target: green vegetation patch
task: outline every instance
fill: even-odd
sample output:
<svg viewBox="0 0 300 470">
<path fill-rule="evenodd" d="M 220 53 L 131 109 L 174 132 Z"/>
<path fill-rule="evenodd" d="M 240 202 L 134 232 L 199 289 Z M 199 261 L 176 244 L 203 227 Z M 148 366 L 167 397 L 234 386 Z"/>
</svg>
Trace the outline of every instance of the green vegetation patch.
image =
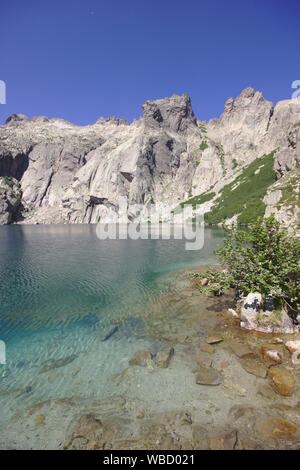
<svg viewBox="0 0 300 470">
<path fill-rule="evenodd" d="M 291 177 L 290 178 L 284 185 L 279 187 L 281 191 L 281 198 L 278 204 L 278 209 L 282 205 L 286 206 L 290 206 L 294 207 L 299 206 L 300 198 L 299 190 L 299 186 L 300 168 L 295 169 L 295 175 Z"/>
<path fill-rule="evenodd" d="M 199 205 L 211 200 L 215 195 L 214 191 L 210 193 L 204 193 L 200 195 L 196 196 L 193 197 L 186 201 L 179 204 L 179 205 L 182 209 L 184 206 L 184 205 L 188 204 L 192 205 L 193 209 L 195 209 L 197 204 L 198 205 Z"/>
<path fill-rule="evenodd" d="M 208 145 L 206 141 L 204 139 L 201 143 L 200 148 L 201 151 L 204 151 L 207 147 L 208 149 Z"/>
<path fill-rule="evenodd" d="M 198 125 L 201 131 L 201 132 L 206 133 L 207 133 L 207 130 L 205 125 L 201 123 L 198 124 Z"/>
<path fill-rule="evenodd" d="M 205 222 L 211 225 L 221 223 L 239 213 L 237 221 L 239 225 L 247 225 L 259 217 L 264 215 L 266 206 L 263 202 L 263 199 L 269 186 L 276 181 L 276 175 L 274 169 L 274 156 L 277 149 L 269 154 L 253 161 L 234 181 L 223 188 L 211 211 L 205 214 Z"/>
<path fill-rule="evenodd" d="M 232 169 L 235 169 L 238 165 L 238 163 L 236 159 L 233 159 L 232 164 Z"/>
<path fill-rule="evenodd" d="M 188 204 L 192 205 L 192 209 L 196 209 L 196 206 L 204 203 L 213 199 L 216 194 L 217 193 L 211 192 L 209 193 L 207 192 L 200 195 L 195 196 L 191 198 L 186 201 L 182 202 L 174 209 L 173 213 L 176 214 L 180 213 L 185 205 Z"/>
</svg>

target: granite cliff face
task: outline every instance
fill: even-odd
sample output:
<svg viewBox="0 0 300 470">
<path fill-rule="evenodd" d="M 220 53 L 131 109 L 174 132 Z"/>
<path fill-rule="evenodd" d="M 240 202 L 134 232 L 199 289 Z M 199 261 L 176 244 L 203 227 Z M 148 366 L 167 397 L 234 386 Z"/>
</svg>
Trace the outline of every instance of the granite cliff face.
<svg viewBox="0 0 300 470">
<path fill-rule="evenodd" d="M 21 207 L 21 194 L 20 184 L 15 179 L 7 177 L 0 177 L 0 225 L 4 225 L 9 224 L 16 218 Z"/>
<path fill-rule="evenodd" d="M 119 196 L 127 196 L 130 204 L 167 204 L 175 209 L 180 203 L 197 196 L 197 202 L 204 201 L 200 210 L 205 213 L 219 203 L 223 189 L 239 178 L 252 162 L 277 149 L 274 158 L 274 189 L 281 178 L 289 179 L 289 174 L 295 174 L 300 157 L 300 99 L 279 102 L 276 106 L 265 100 L 260 92 L 247 87 L 236 100 L 228 99 L 221 117 L 207 122 L 197 121 L 192 109 L 190 97 L 185 95 L 146 102 L 143 106 L 143 117 L 129 125 L 126 120 L 113 117 L 107 119 L 101 118 L 93 125 L 81 127 L 59 119 L 50 119 L 41 116 L 31 119 L 23 115 L 11 115 L 0 129 L 0 177 L 9 177 L 13 185 L 0 192 L 0 224 L 16 221 L 27 223 L 95 223 L 107 216 L 112 209 L 118 209 Z M 274 203 L 271 184 L 262 193 L 267 209 Z M 295 216 L 293 212 L 288 223 L 294 223 Z M 17 202 L 11 204 L 12 197 L 11 190 Z M 296 211 L 297 203 L 291 209 Z"/>
</svg>

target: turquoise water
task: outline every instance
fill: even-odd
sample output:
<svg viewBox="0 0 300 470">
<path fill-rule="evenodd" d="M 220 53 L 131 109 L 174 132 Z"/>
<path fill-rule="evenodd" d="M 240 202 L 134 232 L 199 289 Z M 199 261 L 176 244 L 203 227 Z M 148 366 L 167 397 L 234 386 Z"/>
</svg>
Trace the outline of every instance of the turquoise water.
<svg viewBox="0 0 300 470">
<path fill-rule="evenodd" d="M 221 229 L 206 229 L 204 248 L 200 251 L 185 251 L 185 240 L 110 240 L 100 241 L 96 236 L 96 227 L 92 225 L 27 226 L 19 225 L 0 227 L 0 339 L 6 343 L 7 363 L 0 366 L 0 420 L 8 418 L 14 410 L 38 401 L 74 395 L 75 375 L 78 385 L 75 396 L 90 399 L 113 395 L 112 385 L 109 378 L 124 368 L 132 354 L 138 349 L 157 347 L 145 334 L 142 313 L 150 303 L 156 303 L 157 307 L 163 309 L 163 296 L 169 293 L 170 273 L 186 267 L 215 262 L 213 251 L 224 235 Z M 57 367 L 56 361 L 62 361 L 64 366 Z M 112 332 L 112 337 L 102 340 Z M 97 387 L 92 386 L 97 379 Z"/>
<path fill-rule="evenodd" d="M 205 235 L 205 245 L 202 251 L 185 251 L 184 240 L 97 240 L 94 225 L 19 226 L 0 227 L 0 335 L 2 340 L 8 340 L 29 331 L 53 326 L 61 328 L 79 322 L 91 324 L 127 314 L 129 308 L 133 315 L 144 307 L 145 303 L 161 293 L 160 278 L 163 274 L 190 266 L 215 262 L 213 251 L 224 235 L 220 229 L 207 229 Z"/>
</svg>

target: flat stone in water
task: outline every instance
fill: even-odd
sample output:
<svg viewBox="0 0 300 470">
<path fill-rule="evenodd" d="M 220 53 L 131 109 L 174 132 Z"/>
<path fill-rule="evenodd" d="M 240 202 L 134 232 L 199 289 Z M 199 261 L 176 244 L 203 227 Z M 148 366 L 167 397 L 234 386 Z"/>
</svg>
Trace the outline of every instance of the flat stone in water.
<svg viewBox="0 0 300 470">
<path fill-rule="evenodd" d="M 208 368 L 211 367 L 212 363 L 212 361 L 211 357 L 204 353 L 198 353 L 197 355 L 193 356 L 194 361 L 201 366 L 208 367 Z"/>
<path fill-rule="evenodd" d="M 270 438 L 289 439 L 295 437 L 299 434 L 299 426 L 294 423 L 278 417 L 270 417 L 270 416 L 258 420 L 256 426 L 257 432 L 264 438 Z"/>
<path fill-rule="evenodd" d="M 223 338 L 221 336 L 215 335 L 211 335 L 213 336 L 210 336 L 206 338 L 206 342 L 209 344 L 215 344 L 219 343 L 223 341 Z"/>
<path fill-rule="evenodd" d="M 252 350 L 247 345 L 243 344 L 240 343 L 236 341 L 232 341 L 230 344 L 230 347 L 234 354 L 239 357 L 241 358 L 245 357 L 250 356 L 253 354 Z"/>
<path fill-rule="evenodd" d="M 240 363 L 245 371 L 249 373 L 258 377 L 265 378 L 267 375 L 267 369 L 264 364 L 260 362 L 255 359 L 240 359 Z"/>
<path fill-rule="evenodd" d="M 156 354 L 156 363 L 157 367 L 162 368 L 167 368 L 169 365 L 171 359 L 174 354 L 174 348 L 172 347 L 170 348 L 166 348 L 160 351 Z"/>
<path fill-rule="evenodd" d="M 213 354 L 215 351 L 213 346 L 206 344 L 204 344 L 200 346 L 200 350 L 203 352 L 210 353 L 208 354 Z"/>
<path fill-rule="evenodd" d="M 140 366 L 145 367 L 152 365 L 153 361 L 152 360 L 152 355 L 150 352 L 142 350 L 138 351 L 134 354 L 134 356 L 129 360 L 130 365 L 136 366 Z"/>
<path fill-rule="evenodd" d="M 211 385 L 215 386 L 216 385 L 220 385 L 223 381 L 221 374 L 211 367 L 209 368 L 203 366 L 199 366 L 198 371 L 196 378 L 196 383 L 202 385 Z"/>
<path fill-rule="evenodd" d="M 259 395 L 268 400 L 272 400 L 276 399 L 276 394 L 272 388 L 268 384 L 264 384 L 258 388 L 257 393 Z"/>
<path fill-rule="evenodd" d="M 72 362 L 76 359 L 77 355 L 72 355 L 65 358 L 58 359 L 58 360 L 51 359 L 45 362 L 43 366 L 40 371 L 40 373 L 42 373 L 50 371 L 54 369 L 62 367 Z"/>
<path fill-rule="evenodd" d="M 269 370 L 269 374 L 271 378 L 271 385 L 275 392 L 281 395 L 286 396 L 290 396 L 293 394 L 294 384 L 294 379 L 292 375 L 286 368 L 282 367 L 273 367 Z"/>
</svg>

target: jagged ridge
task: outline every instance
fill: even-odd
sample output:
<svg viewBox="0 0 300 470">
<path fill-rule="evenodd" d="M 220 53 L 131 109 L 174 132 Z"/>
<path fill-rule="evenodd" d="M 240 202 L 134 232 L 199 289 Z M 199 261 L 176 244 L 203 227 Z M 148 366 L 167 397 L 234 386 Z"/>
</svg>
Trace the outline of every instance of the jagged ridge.
<svg viewBox="0 0 300 470">
<path fill-rule="evenodd" d="M 23 115 L 11 115 L 0 129 L 0 177 L 12 177 L 18 182 L 22 197 L 18 214 L 12 214 L 6 223 L 16 220 L 31 223 L 95 223 L 107 216 L 113 208 L 118 208 L 118 196 L 127 196 L 131 204 L 167 203 L 174 209 L 182 202 L 197 196 L 214 193 L 214 197 L 204 198 L 201 211 L 206 212 L 216 205 L 223 187 L 235 180 L 250 163 L 278 148 L 274 160 L 274 170 L 278 179 L 295 169 L 300 156 L 300 99 L 283 101 L 274 106 L 251 88 L 246 88 L 237 99 L 227 99 L 222 117 L 206 122 L 197 121 L 192 109 L 190 96 L 184 95 L 146 102 L 143 106 L 143 117 L 129 125 L 126 120 L 113 117 L 107 119 L 101 118 L 93 125 L 81 127 L 60 119 L 51 119 L 41 116 L 31 119 Z M 292 215 L 288 223 L 294 223 Z M 11 209 L 2 209 L 3 214 Z"/>
</svg>

